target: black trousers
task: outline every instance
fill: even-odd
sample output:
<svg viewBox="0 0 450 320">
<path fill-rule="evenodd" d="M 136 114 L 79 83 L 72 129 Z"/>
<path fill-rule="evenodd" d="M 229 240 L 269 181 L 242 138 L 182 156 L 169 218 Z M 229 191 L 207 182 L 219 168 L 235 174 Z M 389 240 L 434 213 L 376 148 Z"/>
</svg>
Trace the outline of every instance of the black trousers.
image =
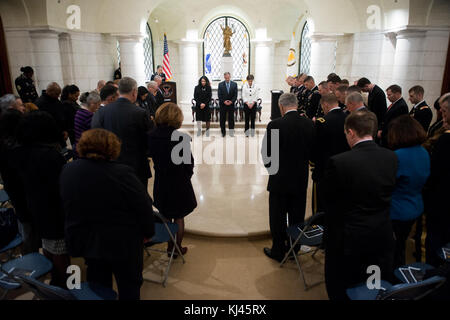
<svg viewBox="0 0 450 320">
<path fill-rule="evenodd" d="M 289 225 L 295 225 L 303 222 L 304 220 L 306 205 L 306 189 L 299 194 L 293 195 L 281 194 L 270 192 L 269 197 L 269 216 L 270 228 L 273 244 L 271 249 L 274 256 L 277 257 L 282 258 L 289 249 L 289 243 L 286 231 L 287 227 L 286 218 L 288 217 L 289 221 Z"/>
<path fill-rule="evenodd" d="M 243 107 L 245 118 L 245 133 L 246 131 L 246 134 L 250 127 L 253 131 L 255 128 L 256 114 L 257 110 L 256 105 L 255 103 L 251 110 L 247 104 L 244 104 L 244 109 Z M 251 123 L 251 127 L 250 125 Z"/>
<path fill-rule="evenodd" d="M 394 269 L 402 266 L 406 264 L 405 253 L 406 241 L 410 233 L 415 220 L 405 221 L 396 220 L 392 220 L 392 225 L 395 237 L 395 242 L 394 265 Z"/>
<path fill-rule="evenodd" d="M 226 122 L 228 118 L 228 125 L 230 130 L 234 130 L 235 125 L 234 116 L 234 105 L 226 106 L 221 104 L 220 109 L 220 124 L 222 135 L 226 135 Z"/>
<path fill-rule="evenodd" d="M 87 281 L 99 284 L 107 288 L 113 288 L 112 276 L 114 275 L 117 284 L 119 295 L 119 300 L 140 300 L 140 289 L 143 282 L 142 274 L 143 268 L 143 251 L 140 249 L 140 253 L 132 259 L 126 260 L 108 260 L 86 259 L 87 269 Z"/>
</svg>

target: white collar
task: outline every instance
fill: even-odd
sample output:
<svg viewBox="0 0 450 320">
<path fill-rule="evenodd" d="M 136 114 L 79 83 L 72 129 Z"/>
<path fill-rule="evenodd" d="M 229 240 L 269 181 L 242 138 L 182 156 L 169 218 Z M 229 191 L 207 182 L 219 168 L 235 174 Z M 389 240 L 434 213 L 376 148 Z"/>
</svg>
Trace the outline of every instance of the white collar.
<svg viewBox="0 0 450 320">
<path fill-rule="evenodd" d="M 414 105 L 413 109 L 416 108 L 416 107 L 426 101 L 424 100 L 421 101 L 415 105 Z"/>
<path fill-rule="evenodd" d="M 373 138 L 365 138 L 367 139 L 363 139 L 355 143 L 352 148 L 353 148 L 359 144 L 365 142 L 369 141 L 373 141 Z"/>
<path fill-rule="evenodd" d="M 328 113 L 332 112 L 330 111 L 341 109 L 339 106 L 337 107 L 335 107 L 330 110 L 329 111 Z"/>
</svg>

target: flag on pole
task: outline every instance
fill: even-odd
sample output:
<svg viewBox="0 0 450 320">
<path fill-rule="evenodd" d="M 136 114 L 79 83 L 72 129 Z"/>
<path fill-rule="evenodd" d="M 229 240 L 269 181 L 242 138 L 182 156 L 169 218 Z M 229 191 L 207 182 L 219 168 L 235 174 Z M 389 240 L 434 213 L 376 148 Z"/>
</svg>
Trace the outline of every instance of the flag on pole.
<svg viewBox="0 0 450 320">
<path fill-rule="evenodd" d="M 295 37 L 295 32 L 293 32 L 290 45 L 288 58 L 287 67 L 287 72 L 286 77 L 293 76 L 291 77 L 296 77 L 298 72 L 298 69 L 296 55 L 296 51 L 295 46 L 296 48 Z"/>
<path fill-rule="evenodd" d="M 209 31 L 206 35 L 205 56 L 205 73 L 207 76 L 211 74 L 212 72 L 212 65 L 211 60 L 212 56 L 211 55 L 210 44 L 210 40 Z"/>
<path fill-rule="evenodd" d="M 166 76 L 166 81 L 170 81 L 172 78 L 172 73 L 170 65 L 169 52 L 166 34 L 164 34 L 164 48 L 163 67 L 163 71 Z"/>
</svg>

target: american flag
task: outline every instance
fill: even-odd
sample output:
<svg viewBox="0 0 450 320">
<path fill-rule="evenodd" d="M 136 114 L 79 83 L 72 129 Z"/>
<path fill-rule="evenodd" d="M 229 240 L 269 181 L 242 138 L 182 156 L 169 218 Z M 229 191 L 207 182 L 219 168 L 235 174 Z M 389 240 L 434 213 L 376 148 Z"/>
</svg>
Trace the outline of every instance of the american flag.
<svg viewBox="0 0 450 320">
<path fill-rule="evenodd" d="M 167 39 L 166 34 L 164 34 L 164 48 L 163 67 L 163 72 L 164 72 L 166 76 L 166 80 L 168 81 L 172 79 L 172 73 L 170 65 L 169 53 Z"/>
</svg>

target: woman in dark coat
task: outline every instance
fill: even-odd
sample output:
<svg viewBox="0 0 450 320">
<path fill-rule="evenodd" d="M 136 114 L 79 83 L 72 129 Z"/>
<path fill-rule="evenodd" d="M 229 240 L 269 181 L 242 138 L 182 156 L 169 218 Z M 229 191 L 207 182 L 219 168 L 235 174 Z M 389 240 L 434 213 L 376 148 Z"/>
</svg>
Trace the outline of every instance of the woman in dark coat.
<svg viewBox="0 0 450 320">
<path fill-rule="evenodd" d="M 198 136 L 201 136 L 202 132 L 202 122 L 206 122 L 206 135 L 209 136 L 209 131 L 211 118 L 210 107 L 209 107 L 212 97 L 212 92 L 209 80 L 206 76 L 202 76 L 199 80 L 199 82 L 194 91 L 194 98 L 196 102 L 196 118 L 198 129 Z"/>
<path fill-rule="evenodd" d="M 103 129 L 94 129 L 84 132 L 77 146 L 77 152 L 80 158 L 66 165 L 61 175 L 61 195 L 66 215 L 65 225 L 67 247 L 71 255 L 75 257 L 83 257 L 87 265 L 87 281 L 97 283 L 112 289 L 112 274 L 116 279 L 120 300 L 138 300 L 140 296 L 140 290 L 143 280 L 142 276 L 143 264 L 143 246 L 144 238 L 151 238 L 154 234 L 152 202 L 146 190 L 131 167 L 115 162 L 120 153 L 121 145 L 116 135 Z"/>
<path fill-rule="evenodd" d="M 155 173 L 154 190 L 154 205 L 160 212 L 164 216 L 169 219 L 174 219 L 179 227 L 177 235 L 177 243 L 183 255 L 187 252 L 187 248 L 183 248 L 181 245 L 184 234 L 184 217 L 189 214 L 197 207 L 197 203 L 191 180 L 193 174 L 194 162 L 191 151 L 190 145 L 191 137 L 176 130 L 180 128 L 183 121 L 183 114 L 180 108 L 174 103 L 165 103 L 158 110 L 155 117 L 156 127 L 149 135 L 149 144 L 150 156 L 153 160 Z M 171 153 L 176 146 L 181 151 L 175 152 L 173 157 Z M 172 252 L 173 244 L 169 242 L 168 252 Z"/>
<path fill-rule="evenodd" d="M 61 287 L 66 289 L 67 268 L 70 264 L 70 258 L 67 252 L 64 237 L 64 215 L 60 195 L 59 176 L 66 162 L 61 152 L 61 148 L 58 142 L 60 137 L 56 122 L 49 113 L 42 111 L 35 111 L 25 115 L 18 129 L 18 141 L 22 146 L 15 151 L 15 158 L 22 181 L 24 185 L 28 208 L 33 218 L 33 223 L 36 227 L 42 241 L 42 246 L 44 254 L 53 264 L 51 284 Z"/>
</svg>

